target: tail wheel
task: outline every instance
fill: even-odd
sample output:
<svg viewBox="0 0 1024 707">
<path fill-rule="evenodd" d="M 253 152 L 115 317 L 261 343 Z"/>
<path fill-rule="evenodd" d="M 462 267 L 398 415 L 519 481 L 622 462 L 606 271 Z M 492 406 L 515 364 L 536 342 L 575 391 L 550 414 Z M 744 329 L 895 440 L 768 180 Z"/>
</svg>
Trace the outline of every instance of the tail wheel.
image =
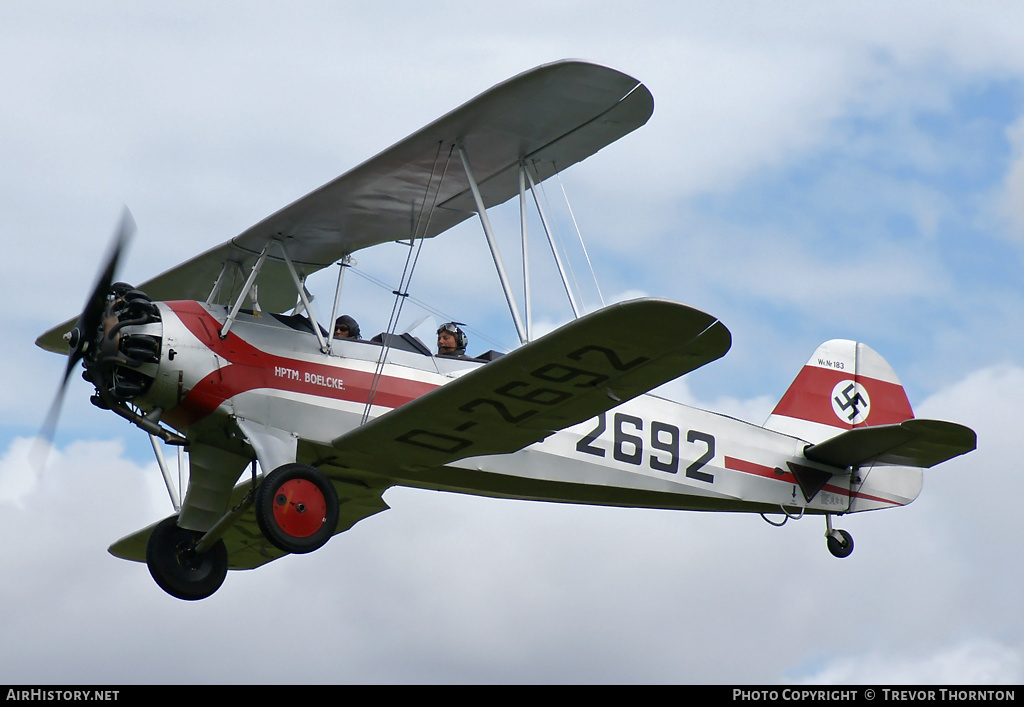
<svg viewBox="0 0 1024 707">
<path fill-rule="evenodd" d="M 257 489 L 255 504 L 257 522 L 263 534 L 273 545 L 289 553 L 300 554 L 309 553 L 323 546 L 335 534 L 339 516 L 339 502 L 333 485 L 324 473 L 313 467 L 296 463 L 283 465 L 271 472 Z"/>
<path fill-rule="evenodd" d="M 228 570 L 228 557 L 226 548 L 222 540 L 218 540 L 210 549 L 203 553 L 197 553 L 194 547 L 203 534 L 177 526 L 177 515 L 164 520 L 154 528 L 147 543 L 146 557 L 147 565 L 154 580 L 166 593 L 183 600 L 192 601 L 206 598 L 218 590 L 224 581 Z"/>
<path fill-rule="evenodd" d="M 852 535 L 845 530 L 837 529 L 827 535 L 827 546 L 832 555 L 838 558 L 844 558 L 849 556 L 853 552 L 854 546 Z"/>
</svg>

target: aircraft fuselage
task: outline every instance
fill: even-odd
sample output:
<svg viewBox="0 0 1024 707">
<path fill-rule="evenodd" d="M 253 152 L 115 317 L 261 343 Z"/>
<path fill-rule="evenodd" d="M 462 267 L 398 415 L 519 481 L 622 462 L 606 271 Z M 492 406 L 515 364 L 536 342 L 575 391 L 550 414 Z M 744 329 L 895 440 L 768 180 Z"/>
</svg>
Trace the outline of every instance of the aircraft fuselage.
<svg viewBox="0 0 1024 707">
<path fill-rule="evenodd" d="M 915 499 L 921 488 L 921 470 L 890 465 L 844 473 L 804 458 L 805 441 L 729 417 L 693 408 L 647 393 L 593 418 L 562 430 L 513 454 L 470 457 L 441 467 L 388 474 L 377 483 L 401 485 L 503 497 L 564 502 L 677 509 L 836 514 L 904 505 Z M 382 366 L 377 364 L 384 350 L 380 344 L 367 341 L 334 340 L 330 355 L 320 351 L 316 337 L 267 314 L 240 314 L 224 340 L 219 333 L 227 315 L 226 308 L 186 301 L 160 303 L 162 348 L 151 389 L 134 402 L 144 409 L 163 408 L 162 421 L 197 441 L 246 436 L 239 432 L 240 421 L 279 431 L 304 441 L 297 454 L 335 477 L 374 476 L 374 470 L 334 467 L 332 441 L 368 420 L 399 406 L 487 363 L 439 357 L 391 347 Z M 828 478 L 817 489 L 805 489 L 794 473 L 794 466 Z"/>
</svg>

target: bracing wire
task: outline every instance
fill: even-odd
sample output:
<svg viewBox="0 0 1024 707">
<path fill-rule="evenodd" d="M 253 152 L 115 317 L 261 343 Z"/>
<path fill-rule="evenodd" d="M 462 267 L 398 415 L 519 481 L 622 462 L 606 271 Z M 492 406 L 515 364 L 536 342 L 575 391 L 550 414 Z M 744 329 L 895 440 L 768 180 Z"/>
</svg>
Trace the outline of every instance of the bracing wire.
<svg viewBox="0 0 1024 707">
<path fill-rule="evenodd" d="M 602 306 L 605 306 L 605 301 L 598 282 L 597 277 L 580 229 L 572 208 L 565 188 L 560 176 L 560 172 L 555 172 L 567 207 L 586 260 L 589 269 Z"/>
<path fill-rule="evenodd" d="M 457 319 L 456 315 L 446 312 L 423 300 L 416 298 L 410 294 L 406 299 L 410 303 L 419 307 L 433 315 L 440 321 L 453 321 Z M 394 289 L 391 285 L 367 272 L 361 270 L 356 266 L 350 266 L 350 272 L 386 291 L 393 294 Z M 493 339 L 471 326 L 462 324 L 461 327 L 475 338 L 487 342 L 493 349 L 507 351 L 508 349 L 506 345 Z"/>
<path fill-rule="evenodd" d="M 395 298 L 387 329 L 387 336 L 378 358 L 360 425 L 368 421 L 372 406 L 382 375 L 388 352 L 390 350 L 389 339 L 397 327 L 405 301 L 409 296 L 409 289 L 415 269 L 430 222 L 454 149 L 454 144 L 450 148 L 432 199 L 430 193 L 441 156 L 443 142 L 439 141 L 437 151 L 424 191 L 424 194 L 410 240 L 410 248 L 398 287 L 393 293 Z"/>
<path fill-rule="evenodd" d="M 551 225 L 553 232 L 554 238 L 565 257 L 565 267 L 576 291 L 577 295 L 582 295 L 582 290 L 580 286 L 573 267 L 572 261 L 568 256 L 568 250 L 565 245 L 557 220 L 553 219 Z M 536 185 L 540 192 L 541 198 L 545 204 L 548 213 L 553 213 L 551 206 L 551 202 L 547 194 L 543 180 Z M 579 305 L 583 306 L 582 301 Z"/>
<path fill-rule="evenodd" d="M 560 173 L 556 168 L 555 173 L 565 204 L 569 214 L 599 299 L 602 307 L 605 306 L 605 300 L 597 279 L 595 270 L 569 199 L 565 186 L 560 177 Z M 582 289 L 571 259 L 566 257 L 566 267 L 577 293 L 582 298 Z M 552 226 L 555 237 L 564 253 L 568 256 L 568 252 L 562 234 L 556 222 Z M 551 206 L 543 181 L 537 185 L 540 189 L 541 196 L 547 206 L 548 210 L 551 211 Z"/>
</svg>

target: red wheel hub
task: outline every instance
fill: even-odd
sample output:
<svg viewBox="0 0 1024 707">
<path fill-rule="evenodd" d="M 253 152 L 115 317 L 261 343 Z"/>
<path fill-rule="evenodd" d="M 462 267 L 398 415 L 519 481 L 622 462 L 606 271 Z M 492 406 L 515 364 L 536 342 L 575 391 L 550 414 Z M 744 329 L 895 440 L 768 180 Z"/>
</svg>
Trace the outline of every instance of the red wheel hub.
<svg viewBox="0 0 1024 707">
<path fill-rule="evenodd" d="M 292 537 L 303 538 L 311 536 L 323 526 L 327 516 L 327 503 L 324 495 L 315 483 L 301 479 L 292 479 L 281 484 L 274 495 L 273 510 L 274 519 L 281 530 Z"/>
</svg>

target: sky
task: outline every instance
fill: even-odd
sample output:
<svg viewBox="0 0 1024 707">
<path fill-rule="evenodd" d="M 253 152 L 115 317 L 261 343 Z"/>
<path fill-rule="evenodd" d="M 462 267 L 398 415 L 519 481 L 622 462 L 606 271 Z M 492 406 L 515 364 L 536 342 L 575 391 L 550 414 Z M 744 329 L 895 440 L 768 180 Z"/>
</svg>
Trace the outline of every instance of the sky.
<svg viewBox="0 0 1024 707">
<path fill-rule="evenodd" d="M 0 401 L 0 536 L 5 537 L 1 582 L 0 683 L 486 683 L 1019 684 L 1024 681 L 1024 608 L 1018 500 L 1024 488 L 1016 463 L 1024 374 L 1024 8 L 1014 2 L 661 2 L 379 3 L 345 2 L 0 2 L 0 220 L 4 391 Z M 733 333 L 731 353 L 662 391 L 681 402 L 761 423 L 818 344 L 834 337 L 864 341 L 896 370 L 918 415 L 964 423 L 978 431 L 978 450 L 927 471 L 922 496 L 907 508 L 843 517 L 857 550 L 843 561 L 828 554 L 818 516 L 772 528 L 759 517 L 529 503 L 396 488 L 384 495 L 392 509 L 362 522 L 315 553 L 230 575 L 221 590 L 203 602 L 180 602 L 157 589 L 144 566 L 110 557 L 109 543 L 173 512 L 145 434 L 89 404 L 89 386 L 73 375 L 47 468 L 32 468 L 27 459 L 62 375 L 65 359 L 34 347 L 36 336 L 79 312 L 125 205 L 139 226 L 120 278 L 137 283 L 224 241 L 490 87 L 529 68 L 567 57 L 613 66 L 643 81 L 655 97 L 649 124 L 547 184 L 552 202 L 566 190 L 600 286 L 600 295 L 576 255 L 586 308 L 638 296 L 669 297 L 716 315 Z M 514 331 L 479 227 L 471 222 L 425 245 L 406 322 L 428 313 L 469 323 L 470 352 L 514 345 Z M 360 251 L 344 300 L 367 334 L 384 329 L 403 256 L 400 245 Z M 539 332 L 571 316 L 558 283 L 537 264 L 534 300 Z M 506 210 L 494 218 L 512 249 L 517 225 Z M 328 313 L 333 281 L 311 285 Z M 575 237 L 564 210 L 562 235 Z"/>
</svg>

